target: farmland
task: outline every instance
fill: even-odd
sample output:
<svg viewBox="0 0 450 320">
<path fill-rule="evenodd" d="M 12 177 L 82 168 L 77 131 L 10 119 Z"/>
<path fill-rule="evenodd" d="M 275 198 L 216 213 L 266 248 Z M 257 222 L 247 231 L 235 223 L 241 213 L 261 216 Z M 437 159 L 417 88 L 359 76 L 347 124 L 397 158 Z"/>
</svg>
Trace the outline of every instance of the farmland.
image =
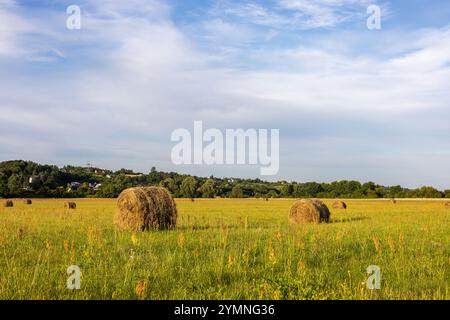
<svg viewBox="0 0 450 320">
<path fill-rule="evenodd" d="M 197 199 L 193 202 L 186 199 L 176 199 L 179 216 L 176 230 L 138 233 L 116 231 L 112 223 L 116 204 L 113 199 L 77 199 L 77 210 L 64 209 L 64 200 L 33 200 L 32 206 L 15 199 L 13 208 L 0 207 L 0 299 L 450 299 L 450 208 L 444 206 L 444 201 L 432 200 L 402 200 L 394 204 L 387 200 L 347 200 L 348 210 L 331 209 L 331 200 L 324 200 L 331 210 L 331 224 L 291 225 L 288 220 L 288 212 L 294 200 L 274 199 Z M 380 266 L 382 281 L 380 290 L 368 290 L 365 282 L 368 276 L 366 270 L 369 265 Z M 82 273 L 80 290 L 68 290 L 66 284 L 67 268 L 72 265 L 79 266 Z"/>
</svg>

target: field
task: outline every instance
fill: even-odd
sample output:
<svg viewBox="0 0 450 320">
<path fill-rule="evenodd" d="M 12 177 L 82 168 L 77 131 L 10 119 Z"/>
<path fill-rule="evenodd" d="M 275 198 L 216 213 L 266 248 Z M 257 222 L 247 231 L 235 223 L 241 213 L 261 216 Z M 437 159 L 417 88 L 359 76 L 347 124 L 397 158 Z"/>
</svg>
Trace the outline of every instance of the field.
<svg viewBox="0 0 450 320">
<path fill-rule="evenodd" d="M 79 199 L 76 211 L 63 209 L 63 200 L 33 200 L 33 205 L 27 206 L 17 199 L 13 208 L 0 207 L 0 299 L 450 299 L 450 208 L 445 207 L 443 201 L 399 201 L 396 205 L 384 200 L 348 200 L 348 210 L 331 210 L 332 223 L 317 225 L 291 225 L 286 217 L 294 200 L 222 199 L 189 201 L 178 199 L 179 223 L 175 231 L 137 233 L 114 231 L 112 221 L 115 210 L 115 200 L 91 199 Z M 82 270 L 81 290 L 67 290 L 67 267 L 77 264 Z M 381 267 L 381 290 L 369 290 L 365 283 L 368 276 L 366 270 L 370 264 Z"/>
</svg>

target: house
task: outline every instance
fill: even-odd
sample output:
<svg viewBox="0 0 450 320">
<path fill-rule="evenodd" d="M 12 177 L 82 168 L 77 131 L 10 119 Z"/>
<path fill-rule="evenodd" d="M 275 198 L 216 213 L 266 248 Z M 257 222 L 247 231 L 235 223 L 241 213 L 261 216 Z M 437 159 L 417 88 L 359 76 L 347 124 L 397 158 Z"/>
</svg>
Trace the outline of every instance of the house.
<svg viewBox="0 0 450 320">
<path fill-rule="evenodd" d="M 67 191 L 70 192 L 79 188 L 82 184 L 78 182 L 72 182 L 68 184 L 68 186 Z"/>
</svg>

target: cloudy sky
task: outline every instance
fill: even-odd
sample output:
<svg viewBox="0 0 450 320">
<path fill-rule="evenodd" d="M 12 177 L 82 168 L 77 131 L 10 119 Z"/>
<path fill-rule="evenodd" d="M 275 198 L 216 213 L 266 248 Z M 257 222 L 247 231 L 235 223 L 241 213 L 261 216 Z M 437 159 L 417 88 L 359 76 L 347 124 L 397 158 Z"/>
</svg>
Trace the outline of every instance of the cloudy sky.
<svg viewBox="0 0 450 320">
<path fill-rule="evenodd" d="M 280 171 L 269 180 L 326 181 L 349 179 L 412 187 L 430 185 L 450 189 L 450 3 L 446 0 L 402 0 L 398 1 L 354 0 L 209 0 L 143 0 L 113 1 L 0 0 L 0 160 L 21 159 L 60 165 L 91 163 L 96 166 L 114 169 L 125 167 L 148 173 L 151 167 L 201 175 L 259 177 L 259 166 L 176 166 L 172 164 L 170 134 L 177 128 L 192 129 L 194 120 L 202 120 L 206 128 L 247 128 L 280 129 Z M 382 30 L 367 30 L 367 6 L 377 3 L 382 9 Z M 68 30 L 66 8 L 73 3 L 81 8 L 81 30 Z"/>
</svg>

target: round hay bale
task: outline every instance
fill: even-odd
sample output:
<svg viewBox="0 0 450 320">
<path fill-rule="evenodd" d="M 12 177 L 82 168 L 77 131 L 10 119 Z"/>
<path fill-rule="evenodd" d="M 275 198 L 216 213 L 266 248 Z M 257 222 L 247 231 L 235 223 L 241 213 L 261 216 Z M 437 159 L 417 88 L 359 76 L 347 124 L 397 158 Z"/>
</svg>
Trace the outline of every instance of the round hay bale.
<svg viewBox="0 0 450 320">
<path fill-rule="evenodd" d="M 392 199 L 390 200 L 392 204 L 396 204 L 398 202 L 394 199 Z"/>
<path fill-rule="evenodd" d="M 4 207 L 13 207 L 14 205 L 13 201 L 11 200 L 6 200 L 4 203 Z"/>
<path fill-rule="evenodd" d="M 177 212 L 176 205 L 169 191 L 162 187 L 142 187 L 138 188 L 130 188 L 123 191 L 118 197 L 116 214 L 114 218 L 114 223 L 118 229 L 134 231 L 140 231 L 174 229 L 177 221 Z"/>
<path fill-rule="evenodd" d="M 64 205 L 65 208 L 68 209 L 76 209 L 76 203 L 74 202 L 65 202 Z"/>
<path fill-rule="evenodd" d="M 339 201 L 335 201 L 332 206 L 335 209 L 347 209 L 347 204 L 345 202 L 341 201 L 337 200 Z"/>
<path fill-rule="evenodd" d="M 30 199 L 24 199 L 23 202 L 25 205 L 31 205 L 32 204 L 32 200 Z"/>
<path fill-rule="evenodd" d="M 322 201 L 315 199 L 302 199 L 295 202 L 291 208 L 289 218 L 291 222 L 296 224 L 301 223 L 320 223 L 324 222 L 328 223 L 330 218 L 330 212 L 328 208 Z"/>
</svg>

